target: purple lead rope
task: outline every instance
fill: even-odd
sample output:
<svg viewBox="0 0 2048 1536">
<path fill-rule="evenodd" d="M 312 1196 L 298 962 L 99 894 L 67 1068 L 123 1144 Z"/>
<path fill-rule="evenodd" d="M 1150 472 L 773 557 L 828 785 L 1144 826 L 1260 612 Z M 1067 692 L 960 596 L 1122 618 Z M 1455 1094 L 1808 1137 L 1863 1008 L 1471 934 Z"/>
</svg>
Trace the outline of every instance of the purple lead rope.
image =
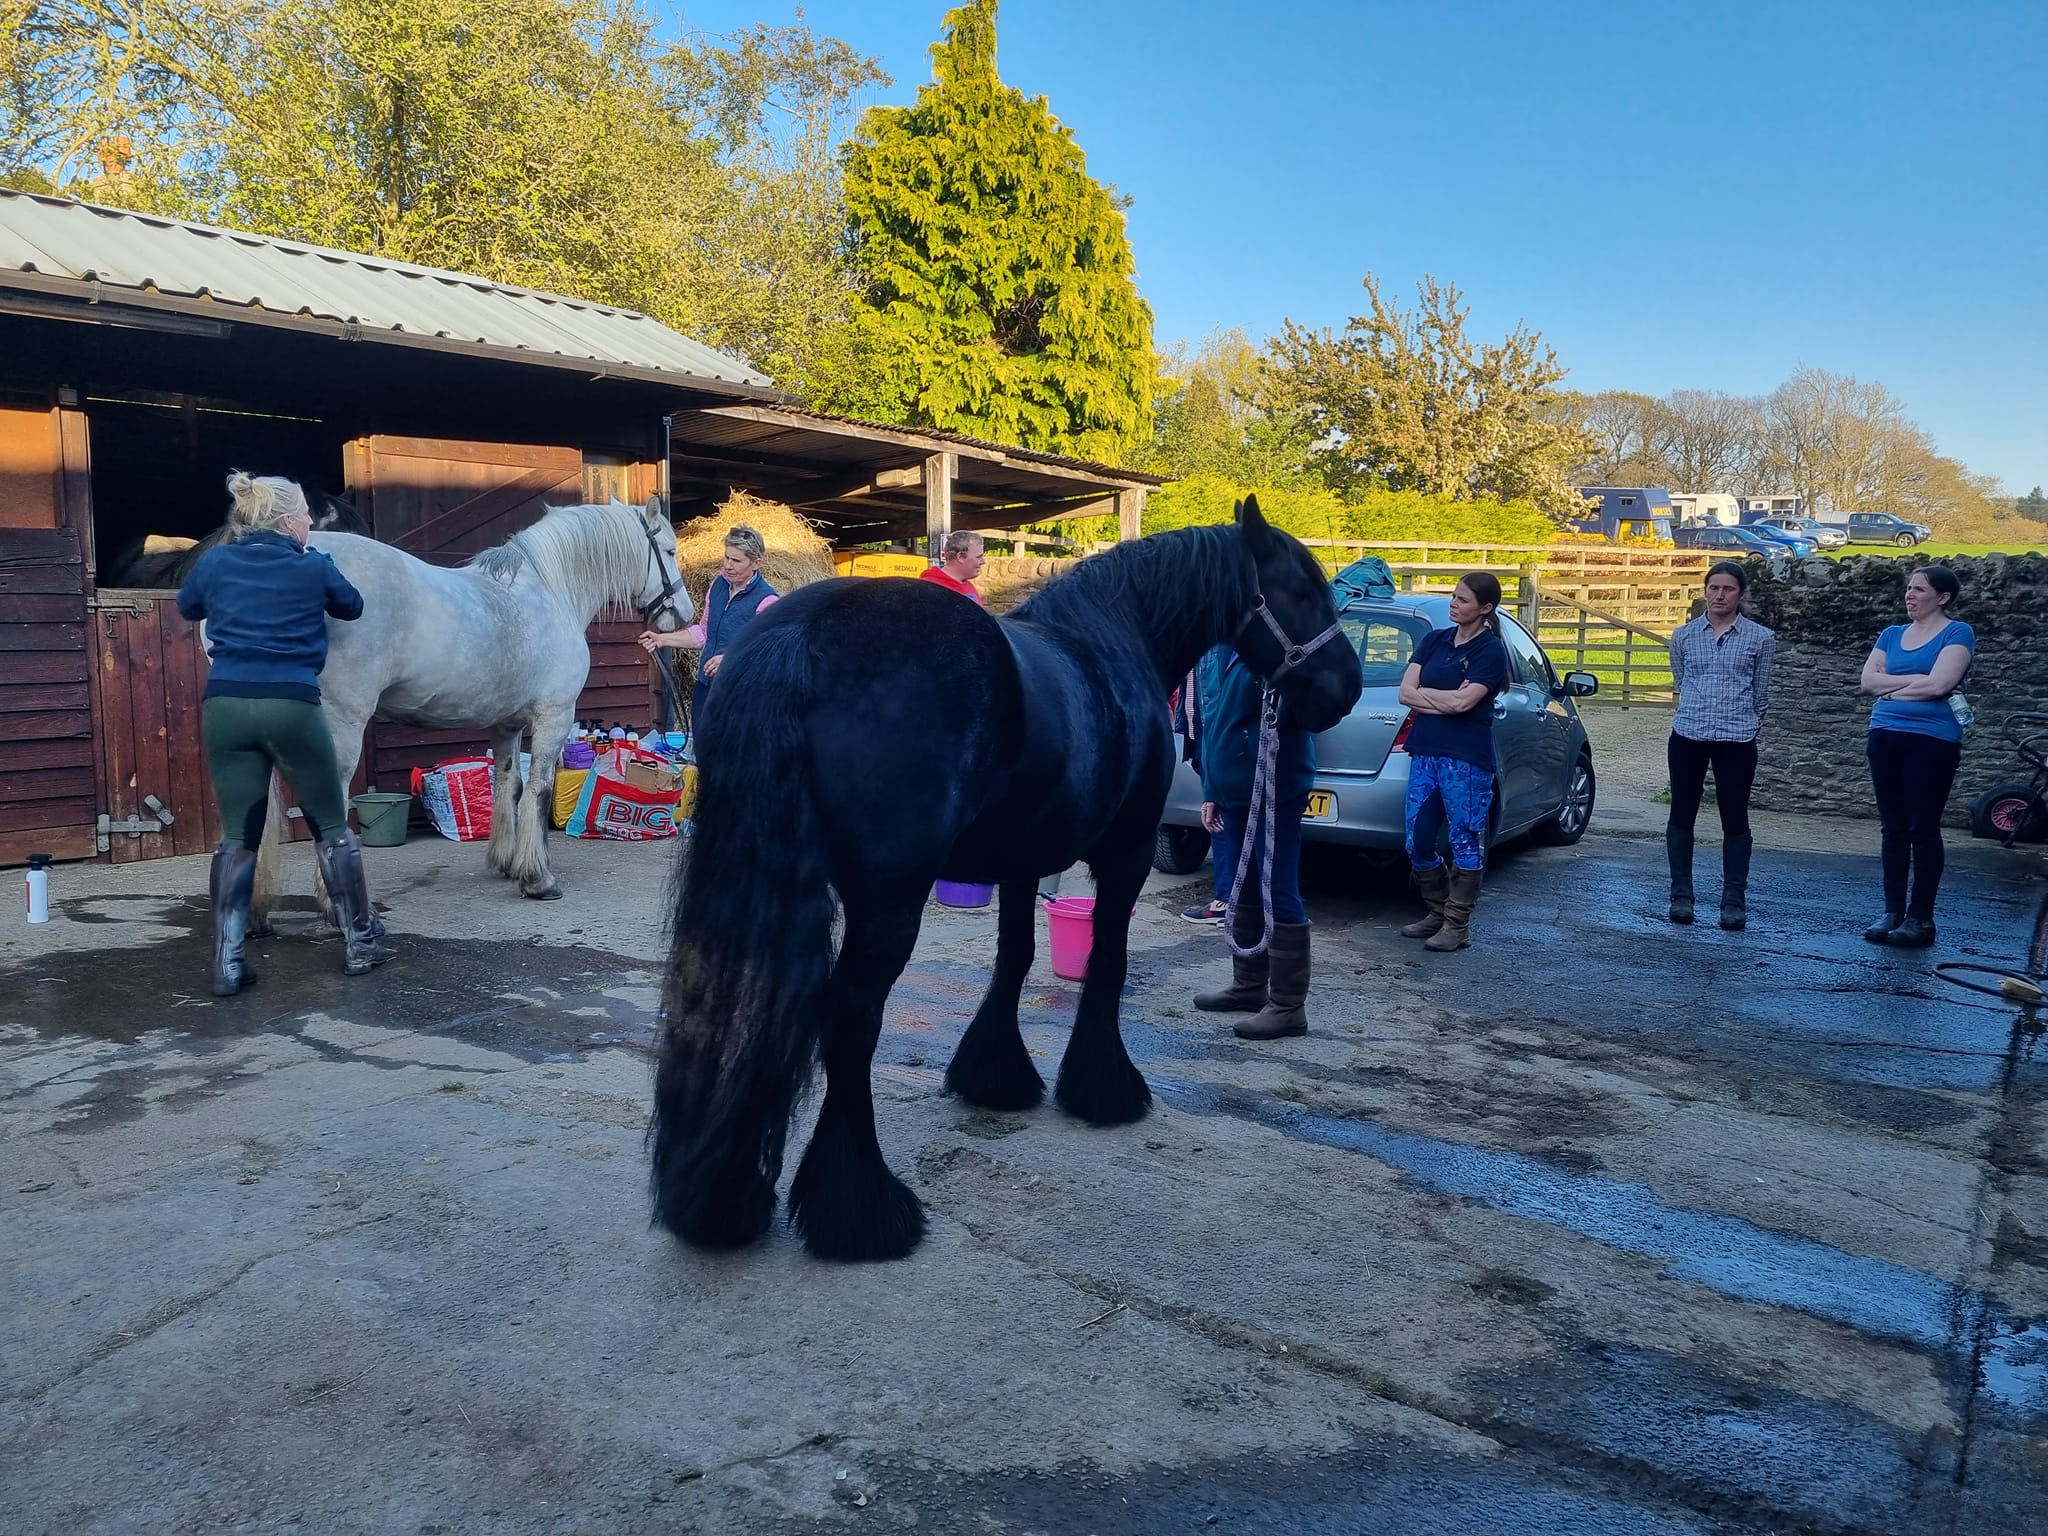
<svg viewBox="0 0 2048 1536">
<path fill-rule="evenodd" d="M 1260 738 L 1243 838 L 1224 918 L 1225 939 L 1233 955 L 1249 959 L 1267 952 L 1274 928 L 1271 892 L 1275 825 L 1279 703 L 1276 691 L 1269 685 L 1262 693 Z M 1236 930 L 1237 912 L 1256 841 L 1259 851 L 1259 891 L 1263 930 L 1255 945 L 1240 946 Z"/>
</svg>

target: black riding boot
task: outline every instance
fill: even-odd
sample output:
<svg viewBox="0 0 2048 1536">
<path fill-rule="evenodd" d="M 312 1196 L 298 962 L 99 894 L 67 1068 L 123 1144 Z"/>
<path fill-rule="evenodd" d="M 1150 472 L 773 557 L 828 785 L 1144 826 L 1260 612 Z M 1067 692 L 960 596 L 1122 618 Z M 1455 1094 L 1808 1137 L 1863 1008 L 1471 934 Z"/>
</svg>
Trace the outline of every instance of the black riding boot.
<svg viewBox="0 0 2048 1536">
<path fill-rule="evenodd" d="M 1692 830 L 1667 824 L 1665 837 L 1670 876 L 1669 921 L 1679 924 L 1692 924 L 1695 916 L 1695 902 L 1693 878 L 1694 834 Z"/>
<path fill-rule="evenodd" d="M 250 915 L 257 855 L 236 839 L 222 842 L 212 859 L 209 883 L 213 927 L 212 988 L 214 996 L 232 996 L 257 981 L 257 974 L 244 960 L 245 944 L 250 932 Z"/>
<path fill-rule="evenodd" d="M 1719 919 L 1720 928 L 1738 932 L 1746 927 L 1746 891 L 1753 847 L 1753 836 L 1749 834 L 1726 836 L 1723 846 L 1723 887 Z"/>
<path fill-rule="evenodd" d="M 1221 990 L 1198 994 L 1193 999 L 1193 1006 L 1202 1011 L 1256 1013 L 1267 1005 L 1270 969 L 1270 953 L 1263 952 L 1249 957 L 1232 954 L 1232 983 Z M 1264 931 L 1263 910 L 1255 899 L 1241 899 L 1237 909 L 1234 936 L 1240 947 L 1256 944 Z"/>
<path fill-rule="evenodd" d="M 315 845 L 324 882 L 336 909 L 344 942 L 345 974 L 352 976 L 362 975 L 389 959 L 389 952 L 376 929 L 375 915 L 369 898 L 360 844 L 354 832 L 345 828 L 340 833 Z"/>
</svg>

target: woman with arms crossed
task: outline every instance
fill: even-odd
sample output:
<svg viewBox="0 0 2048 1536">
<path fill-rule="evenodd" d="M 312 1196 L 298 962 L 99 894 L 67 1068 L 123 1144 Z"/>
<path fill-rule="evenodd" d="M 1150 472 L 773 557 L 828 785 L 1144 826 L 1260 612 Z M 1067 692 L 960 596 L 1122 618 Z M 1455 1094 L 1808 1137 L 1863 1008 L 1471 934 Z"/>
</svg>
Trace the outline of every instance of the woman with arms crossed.
<svg viewBox="0 0 2048 1536">
<path fill-rule="evenodd" d="M 1424 938 L 1429 951 L 1455 951 L 1469 944 L 1469 926 L 1483 880 L 1495 765 L 1492 701 L 1510 681 L 1510 664 L 1496 615 L 1501 593 L 1499 581 L 1488 572 L 1473 572 L 1460 579 L 1450 603 L 1452 626 L 1432 631 L 1416 647 L 1401 684 L 1398 699 L 1415 714 L 1407 745 L 1410 763 L 1406 808 L 1407 844 L 1417 886 L 1428 910 L 1425 916 L 1401 929 L 1403 937 Z M 1437 847 L 1447 828 L 1455 868 L 1447 871 Z"/>
<path fill-rule="evenodd" d="M 1961 585 L 1946 566 L 1931 565 L 1914 572 L 1904 593 L 1908 623 L 1885 628 L 1863 666 L 1860 688 L 1874 697 L 1867 752 L 1880 821 L 1885 911 L 1863 934 L 1869 942 L 1907 947 L 1931 946 L 1935 936 L 1933 912 L 1945 858 L 1939 824 L 1960 762 L 1963 722 L 1956 706 L 1975 654 L 1972 626 L 1949 617 Z"/>
</svg>

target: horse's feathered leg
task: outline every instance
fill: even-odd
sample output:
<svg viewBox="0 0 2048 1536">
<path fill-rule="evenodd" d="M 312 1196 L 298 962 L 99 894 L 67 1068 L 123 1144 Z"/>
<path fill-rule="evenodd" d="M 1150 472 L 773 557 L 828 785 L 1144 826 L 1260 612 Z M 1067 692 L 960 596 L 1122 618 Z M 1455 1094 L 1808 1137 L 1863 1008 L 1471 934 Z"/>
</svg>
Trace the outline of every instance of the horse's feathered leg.
<svg viewBox="0 0 2048 1536">
<path fill-rule="evenodd" d="M 918 1244 L 926 1227 L 923 1209 L 915 1194 L 888 1168 L 879 1147 L 871 1088 L 871 1067 L 888 992 L 910 958 L 916 942 L 926 887 L 922 881 L 912 890 L 848 899 L 844 935 L 830 990 L 830 1019 L 822 1048 L 828 1087 L 811 1140 L 790 1186 L 790 1217 L 812 1255 L 829 1260 L 870 1262 L 905 1258 Z"/>
<path fill-rule="evenodd" d="M 538 713 L 531 726 L 532 758 L 529 772 L 525 776 L 517 814 L 511 873 L 519 879 L 522 894 L 536 900 L 558 900 L 562 893 L 547 859 L 546 837 L 552 806 L 556 761 L 574 723 L 569 708 Z"/>
<path fill-rule="evenodd" d="M 1008 880 L 1001 886 L 997 957 L 991 984 L 974 1018 L 961 1040 L 945 1073 L 946 1086 L 966 1102 L 983 1108 L 1011 1111 L 1029 1109 L 1042 1101 L 1045 1085 L 1022 1040 L 1018 1016 L 1019 999 L 1035 948 L 1036 880 Z"/>
<path fill-rule="evenodd" d="M 490 746 L 494 762 L 493 773 L 492 826 L 486 849 L 486 866 L 510 878 L 519 874 L 515 859 L 522 788 L 518 761 L 522 726 L 495 726 L 490 733 Z"/>
<path fill-rule="evenodd" d="M 1092 1125 L 1114 1125 L 1135 1122 L 1147 1113 L 1151 1100 L 1150 1088 L 1130 1059 L 1120 1033 L 1119 1003 L 1127 972 L 1129 919 L 1149 866 L 1151 843 L 1149 831 L 1144 841 L 1095 856 L 1090 863 L 1096 886 L 1092 949 L 1074 1028 L 1062 1061 L 1054 1096 L 1063 1109 Z"/>
<path fill-rule="evenodd" d="M 264 827 L 259 843 L 251 906 L 250 938 L 266 938 L 275 934 L 269 920 L 280 896 L 283 878 L 282 841 L 287 814 L 281 777 L 272 771 Z"/>
</svg>

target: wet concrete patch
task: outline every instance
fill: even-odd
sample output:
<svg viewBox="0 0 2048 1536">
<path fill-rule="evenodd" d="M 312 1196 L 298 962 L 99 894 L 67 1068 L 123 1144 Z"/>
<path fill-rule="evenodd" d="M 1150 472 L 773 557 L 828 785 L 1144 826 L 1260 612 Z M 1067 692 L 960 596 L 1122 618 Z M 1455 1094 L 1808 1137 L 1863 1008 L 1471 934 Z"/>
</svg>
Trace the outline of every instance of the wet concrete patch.
<svg viewBox="0 0 2048 1536">
<path fill-rule="evenodd" d="M 568 1061 L 591 1050 L 621 1048 L 652 1052 L 657 1030 L 654 975 L 643 963 L 599 950 L 397 935 L 395 961 L 363 978 L 342 975 L 339 936 L 303 922 L 249 948 L 261 980 L 235 998 L 215 999 L 207 987 L 209 948 L 204 907 L 188 904 L 195 921 L 171 940 L 120 950 L 118 960 L 86 950 L 48 955 L 0 976 L 10 1004 L 0 1026 L 18 1038 L 37 1038 L 79 1060 L 67 1075 L 83 1086 L 65 1105 L 57 1128 L 84 1132 L 133 1120 L 155 1109 L 175 1111 L 232 1090 L 268 1070 L 265 1041 L 282 1042 L 322 1059 L 399 1071 L 421 1065 L 418 1051 L 378 1045 L 389 1037 L 443 1038 L 504 1053 L 524 1062 Z M 41 1076 L 29 1085 L 47 1092 L 61 1079 Z"/>
<path fill-rule="evenodd" d="M 2009 1372 L 2000 1365 L 1979 1374 L 1974 1388 L 2016 1413 L 2048 1421 L 2030 1362 L 2039 1323 L 2010 1318 L 1982 1291 L 1726 1215 L 1671 1206 L 1641 1184 L 1566 1170 L 1537 1159 L 1388 1129 L 1369 1119 L 1321 1116 L 1287 1103 L 1258 1100 L 1235 1091 L 1154 1076 L 1149 1081 L 1163 1101 L 1193 1113 L 1233 1115 L 1314 1144 L 1362 1153 L 1408 1173 L 1424 1187 L 1577 1233 L 1610 1247 L 1658 1259 L 1672 1278 L 1703 1284 L 1736 1300 L 1788 1307 L 1944 1356 L 1968 1375 L 1983 1335 L 2012 1340 L 2023 1368 Z"/>
</svg>

